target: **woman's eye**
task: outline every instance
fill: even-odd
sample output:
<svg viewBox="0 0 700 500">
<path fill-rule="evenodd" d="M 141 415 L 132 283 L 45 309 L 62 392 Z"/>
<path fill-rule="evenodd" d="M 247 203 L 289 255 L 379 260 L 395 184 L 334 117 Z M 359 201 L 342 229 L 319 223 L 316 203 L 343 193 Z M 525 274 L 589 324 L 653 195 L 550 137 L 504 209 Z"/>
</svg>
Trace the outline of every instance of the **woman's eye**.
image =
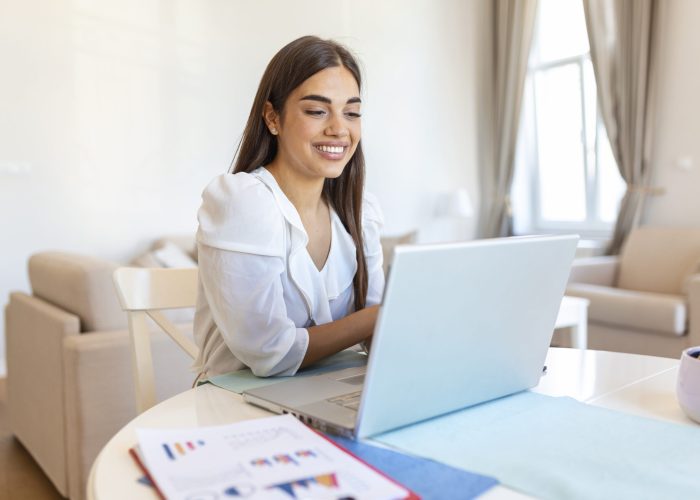
<svg viewBox="0 0 700 500">
<path fill-rule="evenodd" d="M 313 116 L 321 116 L 325 114 L 325 111 L 321 110 L 306 110 L 306 114 Z"/>
<path fill-rule="evenodd" d="M 346 115 L 347 116 L 350 118 L 354 119 L 359 118 L 362 116 L 361 113 L 355 112 L 347 112 Z"/>
</svg>

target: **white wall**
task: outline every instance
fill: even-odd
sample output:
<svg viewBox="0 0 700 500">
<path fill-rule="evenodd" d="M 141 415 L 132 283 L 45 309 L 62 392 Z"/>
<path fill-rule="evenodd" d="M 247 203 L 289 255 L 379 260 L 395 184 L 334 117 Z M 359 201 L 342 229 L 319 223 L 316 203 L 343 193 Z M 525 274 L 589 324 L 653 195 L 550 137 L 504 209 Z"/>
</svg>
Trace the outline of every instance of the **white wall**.
<svg viewBox="0 0 700 500">
<path fill-rule="evenodd" d="M 666 9 L 661 46 L 657 98 L 658 108 L 654 131 L 652 165 L 654 169 L 653 184 L 665 189 L 665 194 L 649 198 L 643 220 L 645 224 L 700 227 L 700 67 L 697 62 L 700 51 L 700 3 L 696 0 L 674 0 L 662 2 Z M 683 168 L 684 158 L 690 161 L 689 169 Z"/>
<path fill-rule="evenodd" d="M 69 250 L 124 261 L 146 248 L 158 235 L 194 232 L 200 192 L 210 178 L 227 170 L 248 113 L 259 78 L 270 57 L 284 44 L 305 33 L 336 38 L 358 52 L 366 71 L 363 126 L 368 169 L 368 187 L 379 196 L 385 210 L 387 235 L 420 227 L 424 240 L 436 237 L 430 226 L 435 199 L 441 192 L 466 186 L 478 207 L 476 171 L 476 72 L 479 49 L 476 42 L 487 0 L 386 0 L 286 1 L 202 0 L 195 1 L 139 0 L 0 0 L 0 224 L 3 240 L 0 267 L 0 296 L 5 303 L 10 290 L 29 290 L 25 263 L 32 252 L 49 249 Z"/>
</svg>

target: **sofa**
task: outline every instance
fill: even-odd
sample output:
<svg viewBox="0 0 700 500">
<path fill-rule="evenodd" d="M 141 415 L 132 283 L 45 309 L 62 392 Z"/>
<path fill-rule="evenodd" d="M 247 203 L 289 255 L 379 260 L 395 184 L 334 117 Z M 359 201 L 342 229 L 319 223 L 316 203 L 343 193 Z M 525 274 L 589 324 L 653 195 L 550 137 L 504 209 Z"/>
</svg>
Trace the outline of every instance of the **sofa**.
<svg viewBox="0 0 700 500">
<path fill-rule="evenodd" d="M 685 348 L 700 344 L 700 229 L 656 227 L 646 226 L 634 230 L 626 241 L 619 256 L 595 257 L 575 260 L 565 294 L 589 299 L 588 334 L 588 348 L 678 358 Z"/>
<path fill-rule="evenodd" d="M 93 257 L 60 252 L 41 252 L 30 257 L 28 267 L 32 293 L 12 292 L 5 310 L 8 414 L 11 431 L 33 457 L 63 496 L 78 499 L 84 498 L 90 468 L 99 451 L 116 432 L 137 415 L 131 361 L 131 348 L 126 316 L 119 304 L 112 281 L 112 273 L 120 264 Z M 152 345 L 158 400 L 166 398 L 190 388 L 196 375 L 190 371 L 191 360 L 163 333 L 154 327 Z M 194 238 L 166 238 L 157 242 L 152 249 L 129 264 L 134 265 L 176 267 L 196 264 Z M 173 311 L 170 319 L 191 333 L 192 311 Z"/>
</svg>

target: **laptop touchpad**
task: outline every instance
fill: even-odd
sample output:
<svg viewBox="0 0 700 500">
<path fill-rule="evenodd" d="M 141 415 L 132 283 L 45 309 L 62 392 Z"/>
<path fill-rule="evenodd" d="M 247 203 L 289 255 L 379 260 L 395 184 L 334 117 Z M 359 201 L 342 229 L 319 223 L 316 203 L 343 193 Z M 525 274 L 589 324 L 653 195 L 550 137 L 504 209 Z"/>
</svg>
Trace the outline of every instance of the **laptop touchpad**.
<svg viewBox="0 0 700 500">
<path fill-rule="evenodd" d="M 347 383 L 353 385 L 362 385 L 364 382 L 365 376 L 364 372 L 363 374 L 356 375 L 344 378 L 337 379 L 337 381 Z"/>
</svg>

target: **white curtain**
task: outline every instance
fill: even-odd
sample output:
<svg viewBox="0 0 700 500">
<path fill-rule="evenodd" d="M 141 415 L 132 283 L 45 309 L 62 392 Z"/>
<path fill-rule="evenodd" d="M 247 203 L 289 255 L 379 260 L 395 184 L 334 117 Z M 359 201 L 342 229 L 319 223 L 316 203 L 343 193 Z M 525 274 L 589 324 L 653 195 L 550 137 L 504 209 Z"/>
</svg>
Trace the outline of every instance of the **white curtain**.
<svg viewBox="0 0 700 500">
<path fill-rule="evenodd" d="M 654 191 L 650 186 L 651 166 L 649 160 L 654 111 L 652 101 L 656 51 L 658 44 L 661 9 L 660 0 L 584 0 L 584 8 L 601 113 L 620 173 L 627 184 L 627 190 L 621 202 L 613 237 L 607 252 L 617 254 L 630 231 L 637 225 L 646 196 Z"/>
<path fill-rule="evenodd" d="M 492 92 L 490 103 L 486 106 L 491 125 L 490 132 L 483 144 L 486 150 L 482 155 L 481 179 L 482 199 L 480 226 L 480 233 L 482 237 L 506 236 L 511 232 L 510 193 L 514 169 L 514 161 L 524 84 L 526 75 L 536 11 L 537 0 L 495 0 L 490 4 L 492 27 L 492 70 L 490 74 L 485 75 Z"/>
</svg>

